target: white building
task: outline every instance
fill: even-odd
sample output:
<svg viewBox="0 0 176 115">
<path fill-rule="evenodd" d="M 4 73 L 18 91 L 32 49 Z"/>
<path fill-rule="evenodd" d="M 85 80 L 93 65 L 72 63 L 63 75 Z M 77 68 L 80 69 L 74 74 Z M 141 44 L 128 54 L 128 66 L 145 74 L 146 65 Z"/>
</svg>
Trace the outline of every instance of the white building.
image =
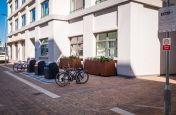
<svg viewBox="0 0 176 115">
<path fill-rule="evenodd" d="M 78 55 L 84 58 L 98 56 L 102 55 L 114 57 L 118 60 L 117 67 L 118 74 L 129 76 L 134 76 L 160 74 L 164 72 L 164 70 L 161 66 L 161 51 L 160 40 L 158 37 L 158 9 L 162 7 L 162 0 L 8 0 L 8 7 L 9 11 L 8 18 L 8 34 L 9 56 L 12 60 L 25 60 L 29 57 L 34 57 L 37 59 L 48 61 L 57 61 L 61 56 Z M 175 61 L 172 62 L 176 65 Z M 174 68 L 173 72 L 175 72 Z"/>
</svg>

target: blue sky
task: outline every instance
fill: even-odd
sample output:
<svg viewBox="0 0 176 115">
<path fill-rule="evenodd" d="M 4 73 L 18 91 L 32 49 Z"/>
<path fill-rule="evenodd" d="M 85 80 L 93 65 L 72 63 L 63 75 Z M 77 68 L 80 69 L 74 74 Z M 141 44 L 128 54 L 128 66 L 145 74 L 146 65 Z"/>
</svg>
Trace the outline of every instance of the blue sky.
<svg viewBox="0 0 176 115">
<path fill-rule="evenodd" d="M 7 14 L 7 3 L 6 5 L 7 1 L 6 3 L 7 0 L 0 0 L 0 36 L 0 41 L 4 42 L 5 40 L 5 16 L 2 16 L 1 14 Z M 7 25 L 6 23 L 6 27 L 7 29 Z M 7 31 L 6 30 L 6 32 L 7 32 Z"/>
</svg>

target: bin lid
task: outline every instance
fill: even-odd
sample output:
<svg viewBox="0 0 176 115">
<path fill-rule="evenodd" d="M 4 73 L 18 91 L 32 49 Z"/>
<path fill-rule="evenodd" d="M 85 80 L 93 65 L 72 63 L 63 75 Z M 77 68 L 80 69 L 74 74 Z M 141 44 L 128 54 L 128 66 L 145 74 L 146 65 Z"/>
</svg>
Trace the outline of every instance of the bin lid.
<svg viewBox="0 0 176 115">
<path fill-rule="evenodd" d="M 34 62 L 35 64 L 36 60 L 34 59 L 32 59 L 28 61 L 28 64 L 32 62 L 33 63 Z"/>
</svg>

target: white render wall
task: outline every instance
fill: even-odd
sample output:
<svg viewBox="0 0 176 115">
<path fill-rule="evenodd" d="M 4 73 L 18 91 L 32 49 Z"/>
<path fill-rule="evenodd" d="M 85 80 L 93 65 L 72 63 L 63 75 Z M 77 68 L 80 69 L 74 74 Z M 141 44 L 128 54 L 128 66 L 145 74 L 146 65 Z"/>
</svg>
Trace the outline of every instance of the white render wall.
<svg viewBox="0 0 176 115">
<path fill-rule="evenodd" d="M 160 73 L 160 42 L 158 36 L 158 12 L 157 10 L 146 7 L 142 4 L 135 3 L 131 2 L 132 3 L 120 6 L 119 6 L 118 10 L 119 14 L 118 16 L 119 18 L 118 22 L 119 26 L 118 27 L 119 31 L 118 44 L 118 49 L 119 53 L 117 69 L 119 75 L 120 74 L 130 76 L 152 75 L 159 75 Z"/>
<path fill-rule="evenodd" d="M 136 76 L 145 75 L 152 75 L 156 74 L 156 75 L 160 74 L 160 42 L 158 36 L 158 11 L 154 9 L 151 9 L 142 5 L 135 3 L 131 3 L 131 47 L 131 63 L 134 75 Z"/>
<path fill-rule="evenodd" d="M 161 60 L 161 55 L 160 44 L 160 40 L 158 37 L 158 13 L 157 9 L 161 6 L 159 1 L 159 5 L 157 7 L 157 1 L 151 2 L 144 0 L 134 0 L 138 2 L 127 2 L 129 0 L 110 0 L 103 3 L 95 6 L 95 0 L 90 1 L 86 1 L 86 8 L 80 11 L 74 12 L 70 14 L 70 0 L 62 1 L 64 0 L 50 0 L 49 5 L 49 16 L 41 19 L 40 17 L 41 13 L 40 9 L 41 9 L 40 3 L 43 2 L 40 0 L 36 0 L 36 4 L 25 8 L 27 12 L 35 6 L 39 10 L 36 10 L 37 16 L 36 22 L 32 23 L 31 25 L 28 21 L 27 27 L 22 28 L 14 34 L 10 34 L 12 38 L 12 42 L 20 40 L 25 40 L 26 49 L 25 50 L 25 60 L 29 57 L 33 57 L 47 61 L 58 61 L 61 56 L 70 56 L 70 42 L 69 38 L 76 36 L 83 35 L 83 58 L 92 57 L 96 57 L 96 40 L 95 35 L 98 33 L 112 31 L 117 31 L 117 55 L 118 53 L 117 62 L 117 73 L 121 75 L 132 76 L 154 75 L 158 75 L 163 72 Z M 48 57 L 40 57 L 40 39 L 48 38 L 49 42 L 48 44 L 49 50 Z M 13 21 L 18 17 L 24 13 L 20 12 L 17 16 L 13 17 L 9 22 Z M 13 60 L 16 60 L 15 49 L 13 49 L 12 54 Z M 35 39 L 35 47 L 34 47 L 30 39 Z M 113 3 L 117 5 L 110 7 L 107 7 Z M 126 2 L 124 3 L 119 5 L 118 2 Z M 14 47 L 13 43 L 11 47 Z M 29 13 L 28 16 L 29 19 Z"/>
<path fill-rule="evenodd" d="M 69 21 L 69 27 L 66 29 L 68 29 L 68 33 L 69 37 L 83 35 L 83 19 L 81 16 L 80 18 L 74 19 Z"/>
<path fill-rule="evenodd" d="M 49 3 L 53 5 L 51 6 L 50 7 L 50 14 L 66 15 L 69 15 L 70 11 L 70 0 L 51 0 L 53 1 Z"/>
<path fill-rule="evenodd" d="M 91 57 L 95 57 L 96 55 L 96 39 L 93 32 L 94 22 L 94 16 L 95 15 L 92 14 L 84 16 L 83 31 L 84 35 L 83 33 L 83 56 L 84 58 Z"/>
<path fill-rule="evenodd" d="M 69 27 L 67 22 L 63 21 L 55 21 L 51 22 L 53 23 L 53 32 L 54 42 L 53 40 L 54 44 L 54 61 L 59 61 L 59 59 L 63 56 L 69 56 L 70 54 L 70 41 L 68 37 L 68 27 Z"/>
<path fill-rule="evenodd" d="M 114 7 L 100 11 L 95 13 L 94 22 L 94 32 L 99 32 L 111 30 L 117 30 L 117 18 L 118 20 L 117 13 L 118 15 L 117 11 L 117 7 L 118 6 Z"/>
<path fill-rule="evenodd" d="M 125 4 L 123 5 L 118 7 L 118 56 L 117 73 L 121 75 L 124 75 L 129 76 L 133 75 L 131 67 L 131 50 L 130 52 L 131 46 L 131 20 L 130 22 L 131 18 L 131 11 L 130 13 L 131 8 L 130 4 Z"/>
</svg>

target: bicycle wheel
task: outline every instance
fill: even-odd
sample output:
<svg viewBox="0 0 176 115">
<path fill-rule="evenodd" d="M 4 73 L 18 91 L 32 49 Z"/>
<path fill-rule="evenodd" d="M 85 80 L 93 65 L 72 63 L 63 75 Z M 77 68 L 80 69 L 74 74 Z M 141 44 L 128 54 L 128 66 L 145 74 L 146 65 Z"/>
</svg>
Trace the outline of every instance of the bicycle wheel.
<svg viewBox="0 0 176 115">
<path fill-rule="evenodd" d="M 22 64 L 22 71 L 26 71 L 27 67 L 27 64 L 23 63 L 25 64 Z"/>
<path fill-rule="evenodd" d="M 89 74 L 86 72 L 82 70 L 80 71 L 79 72 L 76 78 L 76 83 L 81 84 L 86 84 L 84 83 L 88 82 L 89 78 Z"/>
<path fill-rule="evenodd" d="M 17 70 L 19 64 L 17 63 L 16 62 L 13 66 L 13 70 L 14 72 L 18 72 L 18 68 Z"/>
<path fill-rule="evenodd" d="M 22 64 L 18 64 L 17 68 L 17 72 L 22 72 L 23 71 Z"/>
<path fill-rule="evenodd" d="M 55 79 L 56 83 L 57 84 L 62 87 L 66 86 L 69 82 L 69 75 L 65 72 L 61 73 L 59 73 L 57 74 Z"/>
</svg>

